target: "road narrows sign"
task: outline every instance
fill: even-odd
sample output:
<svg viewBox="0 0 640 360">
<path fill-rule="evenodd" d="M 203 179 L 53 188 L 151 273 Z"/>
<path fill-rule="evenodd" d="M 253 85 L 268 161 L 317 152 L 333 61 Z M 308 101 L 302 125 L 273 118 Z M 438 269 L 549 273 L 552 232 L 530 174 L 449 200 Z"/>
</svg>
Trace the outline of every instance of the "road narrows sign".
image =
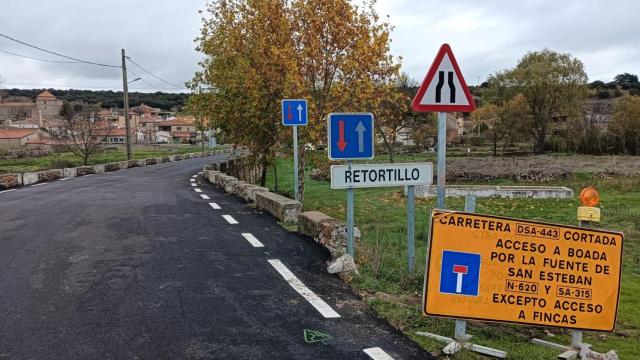
<svg viewBox="0 0 640 360">
<path fill-rule="evenodd" d="M 328 117 L 328 138 L 329 158 L 332 160 L 371 160 L 374 156 L 374 116 L 370 113 L 331 113 Z"/>
<path fill-rule="evenodd" d="M 396 186 L 429 185 L 432 183 L 433 175 L 432 163 L 411 163 L 401 164 L 393 163 L 391 164 L 353 164 L 350 169 L 348 165 L 335 165 L 331 166 L 331 188 L 335 189 Z"/>
<path fill-rule="evenodd" d="M 412 110 L 419 112 L 470 112 L 475 110 L 476 106 L 470 91 L 466 83 L 451 49 L 448 44 L 443 44 L 422 83 L 412 103 Z"/>
<path fill-rule="evenodd" d="M 622 233 L 469 213 L 434 210 L 432 215 L 431 236 L 422 312 L 426 315 L 592 330 L 612 331 L 615 325 L 619 295 L 623 238 Z"/>
</svg>

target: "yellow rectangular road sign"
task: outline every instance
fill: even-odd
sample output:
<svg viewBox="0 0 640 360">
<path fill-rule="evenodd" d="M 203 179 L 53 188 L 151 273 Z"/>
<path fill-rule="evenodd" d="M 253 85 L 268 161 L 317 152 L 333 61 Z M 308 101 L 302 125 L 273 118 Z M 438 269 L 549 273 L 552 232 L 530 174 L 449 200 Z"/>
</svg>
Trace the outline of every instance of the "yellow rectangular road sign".
<svg viewBox="0 0 640 360">
<path fill-rule="evenodd" d="M 431 244 L 428 256 L 429 264 L 425 278 L 423 309 L 424 315 L 462 318 L 590 330 L 613 331 L 615 324 L 619 294 L 623 237 L 621 233 L 469 213 L 434 210 L 432 215 Z"/>
</svg>

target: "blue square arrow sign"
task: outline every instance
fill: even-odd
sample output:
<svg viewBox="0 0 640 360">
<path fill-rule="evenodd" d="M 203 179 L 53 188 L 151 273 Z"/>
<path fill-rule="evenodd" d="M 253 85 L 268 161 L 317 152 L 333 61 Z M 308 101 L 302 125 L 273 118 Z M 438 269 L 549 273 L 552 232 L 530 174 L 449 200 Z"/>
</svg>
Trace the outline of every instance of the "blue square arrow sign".
<svg viewBox="0 0 640 360">
<path fill-rule="evenodd" d="M 308 124 L 307 101 L 303 99 L 282 99 L 282 125 L 289 126 L 303 126 Z"/>
<path fill-rule="evenodd" d="M 363 159 L 370 160 L 374 158 L 374 116 L 370 113 L 333 113 L 328 115 L 328 135 L 329 159 L 334 160 L 352 160 Z"/>
</svg>

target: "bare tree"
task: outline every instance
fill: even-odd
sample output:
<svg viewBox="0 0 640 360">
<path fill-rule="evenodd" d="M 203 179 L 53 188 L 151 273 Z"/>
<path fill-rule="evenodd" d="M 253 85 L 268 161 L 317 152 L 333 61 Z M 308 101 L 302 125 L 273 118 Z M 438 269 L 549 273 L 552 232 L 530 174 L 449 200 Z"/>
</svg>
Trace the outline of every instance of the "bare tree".
<svg viewBox="0 0 640 360">
<path fill-rule="evenodd" d="M 75 105 L 65 102 L 60 111 L 60 116 L 62 120 L 57 126 L 47 129 L 47 132 L 61 145 L 68 151 L 82 158 L 84 166 L 88 165 L 90 157 L 97 152 L 101 145 L 103 139 L 107 138 L 111 134 L 113 127 L 107 122 L 103 122 L 97 117 L 101 107 L 94 105 Z"/>
</svg>

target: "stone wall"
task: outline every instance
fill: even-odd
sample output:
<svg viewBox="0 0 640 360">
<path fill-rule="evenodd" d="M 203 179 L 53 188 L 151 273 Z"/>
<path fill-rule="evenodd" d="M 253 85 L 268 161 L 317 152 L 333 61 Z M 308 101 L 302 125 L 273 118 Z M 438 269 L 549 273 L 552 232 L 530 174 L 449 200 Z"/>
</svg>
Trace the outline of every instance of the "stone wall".
<svg viewBox="0 0 640 360">
<path fill-rule="evenodd" d="M 30 185 L 35 183 L 48 181 L 63 177 L 63 169 L 54 169 L 45 171 L 29 173 L 23 173 L 23 185 Z"/>
<path fill-rule="evenodd" d="M 0 174 L 0 190 L 13 188 L 22 185 L 22 174 L 18 173 L 9 173 L 7 174 Z"/>
<path fill-rule="evenodd" d="M 154 158 L 105 163 L 92 166 L 83 166 L 74 168 L 56 169 L 38 172 L 9 174 L 0 174 L 0 189 L 8 189 L 23 185 L 29 185 L 62 177 L 71 177 L 108 172 L 127 169 L 133 167 L 139 167 L 173 161 L 202 157 L 202 153 L 195 153 L 191 154 L 185 154 Z M 209 151 L 205 152 L 204 156 L 211 156 L 217 154 L 232 152 L 231 148 L 223 150 Z"/>
<path fill-rule="evenodd" d="M 346 223 L 317 211 L 309 211 L 301 213 L 302 207 L 301 203 L 292 199 L 271 192 L 266 188 L 241 180 L 233 176 L 227 175 L 224 171 L 238 164 L 238 158 L 232 160 L 205 165 L 203 169 L 206 179 L 229 193 L 240 197 L 260 210 L 266 211 L 280 221 L 298 224 L 298 232 L 312 238 L 318 243 L 328 249 L 333 260 L 346 254 L 347 238 Z M 354 230 L 354 240 L 359 242 L 361 235 L 357 226 Z"/>
<path fill-rule="evenodd" d="M 289 223 L 296 223 L 301 212 L 302 208 L 302 204 L 296 200 L 290 199 L 281 195 L 270 192 L 259 192 L 255 194 L 255 203 L 257 208 L 268 212 L 281 221 Z"/>
<path fill-rule="evenodd" d="M 329 250 L 333 259 L 340 257 L 346 253 L 347 239 L 347 228 L 345 223 L 318 211 L 307 211 L 300 214 L 298 218 L 298 232 L 311 237 L 317 242 Z M 355 226 L 354 231 L 354 242 L 360 241 L 361 235 L 359 229 Z"/>
</svg>

